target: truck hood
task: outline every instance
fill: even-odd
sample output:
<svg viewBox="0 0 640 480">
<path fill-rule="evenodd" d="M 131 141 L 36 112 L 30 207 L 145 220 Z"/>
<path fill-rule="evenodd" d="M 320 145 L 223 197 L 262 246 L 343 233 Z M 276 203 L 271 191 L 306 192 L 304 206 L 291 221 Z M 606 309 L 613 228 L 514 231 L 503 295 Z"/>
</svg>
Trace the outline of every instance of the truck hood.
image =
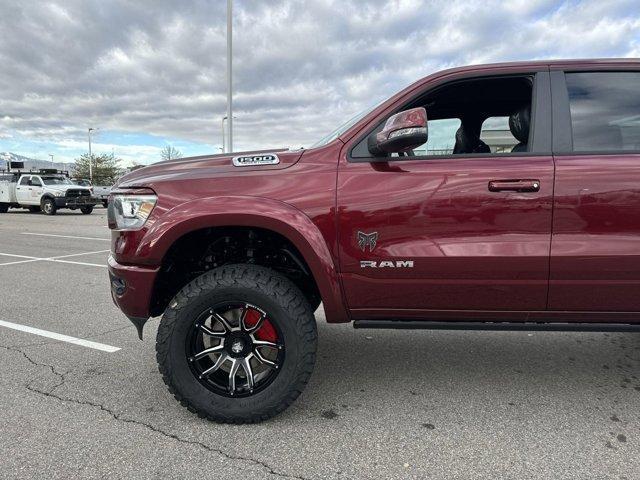
<svg viewBox="0 0 640 480">
<path fill-rule="evenodd" d="M 219 154 L 184 158 L 160 162 L 138 169 L 123 176 L 114 187 L 126 188 L 143 186 L 160 181 L 187 177 L 226 176 L 235 176 L 247 172 L 259 170 L 278 170 L 287 168 L 298 162 L 304 150 L 290 150 L 284 148 L 278 149 L 237 152 L 230 154 Z M 246 163 L 239 166 L 244 158 L 255 156 L 270 156 L 277 157 L 278 163 L 268 164 L 256 164 Z"/>
<path fill-rule="evenodd" d="M 87 187 L 84 187 L 76 185 L 46 185 L 45 184 L 44 189 L 49 192 L 66 192 L 69 190 L 76 190 L 91 191 L 91 189 Z"/>
</svg>

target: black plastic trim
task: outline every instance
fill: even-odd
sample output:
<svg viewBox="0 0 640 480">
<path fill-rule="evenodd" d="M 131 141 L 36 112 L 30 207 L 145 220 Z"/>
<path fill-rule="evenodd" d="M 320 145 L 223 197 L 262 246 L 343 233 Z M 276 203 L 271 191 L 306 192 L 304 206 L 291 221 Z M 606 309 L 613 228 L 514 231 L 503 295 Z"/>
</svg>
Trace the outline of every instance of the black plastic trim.
<svg viewBox="0 0 640 480">
<path fill-rule="evenodd" d="M 530 131 L 530 148 L 527 153 L 531 153 L 537 155 L 546 155 L 539 152 L 550 152 L 552 148 L 552 123 L 551 94 L 551 85 L 549 73 L 545 71 L 536 73 L 534 80 L 534 88 L 532 94 L 532 114 L 533 122 Z M 495 156 L 502 156 L 502 154 L 492 154 Z"/>
<path fill-rule="evenodd" d="M 568 93 L 566 85 L 565 75 L 563 71 L 554 71 L 550 72 L 551 84 L 552 114 L 553 142 L 552 151 L 555 153 L 572 153 L 573 149 L 572 136 L 572 129 Z"/>
<path fill-rule="evenodd" d="M 394 320 L 355 320 L 352 325 L 357 329 L 420 329 L 443 330 L 476 330 L 499 331 L 549 331 L 568 332 L 572 331 L 579 332 L 640 332 L 640 324 L 600 323 L 564 323 L 520 322 L 466 322 L 416 321 Z"/>
<path fill-rule="evenodd" d="M 143 340 L 143 328 L 148 319 L 149 318 L 127 316 L 127 317 L 133 324 L 135 326 L 140 340 Z"/>
<path fill-rule="evenodd" d="M 88 200 L 77 201 L 77 198 L 83 198 L 81 197 L 58 197 L 48 196 L 48 198 L 53 198 L 57 207 L 60 208 L 78 208 L 88 206 L 93 206 L 97 205 L 102 202 L 95 197 L 84 197 L 90 199 Z"/>
</svg>

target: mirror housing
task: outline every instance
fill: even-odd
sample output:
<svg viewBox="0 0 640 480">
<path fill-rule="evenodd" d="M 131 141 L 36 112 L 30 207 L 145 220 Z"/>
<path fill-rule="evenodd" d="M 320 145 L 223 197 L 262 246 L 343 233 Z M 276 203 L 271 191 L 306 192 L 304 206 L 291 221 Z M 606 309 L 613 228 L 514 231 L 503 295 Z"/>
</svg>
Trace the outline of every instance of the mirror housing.
<svg viewBox="0 0 640 480">
<path fill-rule="evenodd" d="M 412 109 L 400 112 L 390 117 L 386 122 L 382 130 L 377 133 L 371 134 L 368 139 L 368 147 L 371 154 L 378 156 L 409 151 L 423 144 L 428 141 L 427 114 L 425 108 L 421 107 L 417 107 Z"/>
</svg>

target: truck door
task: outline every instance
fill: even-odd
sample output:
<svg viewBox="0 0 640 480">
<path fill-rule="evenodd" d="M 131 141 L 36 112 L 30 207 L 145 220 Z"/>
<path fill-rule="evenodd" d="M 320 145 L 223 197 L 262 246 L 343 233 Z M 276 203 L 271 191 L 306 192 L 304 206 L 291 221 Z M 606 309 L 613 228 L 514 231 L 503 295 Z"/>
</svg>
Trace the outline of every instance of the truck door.
<svg viewBox="0 0 640 480">
<path fill-rule="evenodd" d="M 374 128 L 345 146 L 347 153 L 340 162 L 338 180 L 338 216 L 341 270 L 347 302 L 354 318 L 430 318 L 435 311 L 464 318 L 460 311 L 487 310 L 544 310 L 546 306 L 554 169 L 551 149 L 549 76 L 545 70 L 515 76 L 491 77 L 447 83 L 392 111 Z M 390 114 L 423 105 L 428 115 L 429 141 L 410 155 L 376 158 L 368 152 L 367 143 L 370 133 L 379 130 Z"/>
<path fill-rule="evenodd" d="M 16 198 L 17 202 L 21 205 L 32 205 L 33 203 L 32 194 L 33 188 L 30 183 L 30 175 L 23 175 L 16 186 Z"/>
<path fill-rule="evenodd" d="M 31 185 L 32 189 L 30 192 L 30 199 L 32 203 L 38 205 L 40 204 L 40 200 L 43 194 L 44 188 L 43 182 L 41 178 L 37 176 L 31 176 Z"/>
<path fill-rule="evenodd" d="M 551 247 L 549 310 L 640 312 L 640 109 L 640 71 L 588 71 L 563 71 L 560 67 L 551 73 L 552 80 L 554 127 L 554 155 L 556 166 L 553 232 Z"/>
</svg>

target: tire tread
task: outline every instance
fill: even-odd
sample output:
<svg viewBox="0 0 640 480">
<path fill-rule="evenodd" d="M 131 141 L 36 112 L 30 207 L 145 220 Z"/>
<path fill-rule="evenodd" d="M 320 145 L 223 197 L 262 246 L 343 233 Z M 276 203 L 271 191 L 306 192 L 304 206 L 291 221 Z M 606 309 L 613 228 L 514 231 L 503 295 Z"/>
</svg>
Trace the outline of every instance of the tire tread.
<svg viewBox="0 0 640 480">
<path fill-rule="evenodd" d="M 317 328 L 311 307 L 302 293 L 291 281 L 274 271 L 264 267 L 245 264 L 234 264 L 225 266 L 206 272 L 189 283 L 172 299 L 164 314 L 159 326 L 156 339 L 156 356 L 160 373 L 169 391 L 182 406 L 201 417 L 215 422 L 239 424 L 260 422 L 269 419 L 289 407 L 302 392 L 308 381 L 314 368 L 317 343 Z M 288 314 L 287 321 L 295 322 L 295 329 L 300 333 L 302 354 L 302 363 L 288 393 L 285 397 L 266 404 L 257 412 L 248 412 L 242 415 L 227 415 L 221 412 L 213 413 L 198 409 L 188 397 L 184 396 L 176 386 L 175 375 L 169 358 L 170 340 L 180 313 L 190 302 L 218 287 L 243 288 L 254 290 L 273 297 Z"/>
</svg>

